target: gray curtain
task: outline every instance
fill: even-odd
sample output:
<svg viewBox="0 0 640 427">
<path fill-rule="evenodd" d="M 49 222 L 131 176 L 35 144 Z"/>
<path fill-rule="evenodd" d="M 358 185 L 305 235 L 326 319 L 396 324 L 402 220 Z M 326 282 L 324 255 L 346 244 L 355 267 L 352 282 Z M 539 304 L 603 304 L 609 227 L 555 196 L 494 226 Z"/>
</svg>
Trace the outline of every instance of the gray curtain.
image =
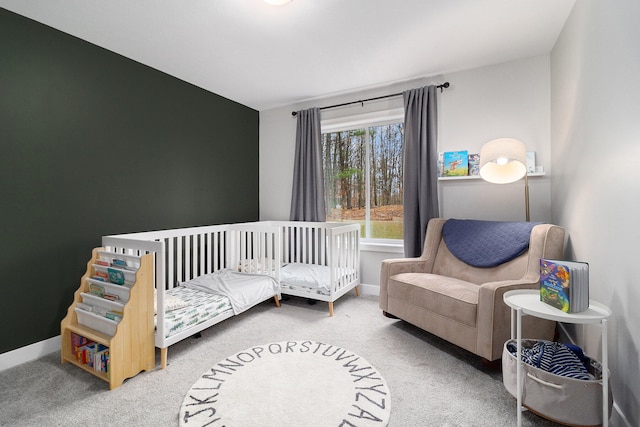
<svg viewBox="0 0 640 427">
<path fill-rule="evenodd" d="M 322 156 L 321 147 L 320 112 L 319 108 L 313 108 L 297 112 L 296 144 L 292 196 L 290 215 L 290 221 L 326 221 Z"/>
<path fill-rule="evenodd" d="M 404 175 L 404 249 L 405 257 L 416 257 L 421 255 L 423 248 L 427 224 L 430 219 L 439 216 L 439 212 L 437 188 L 437 98 L 436 85 L 410 90 L 403 92 L 405 120 Z"/>
</svg>

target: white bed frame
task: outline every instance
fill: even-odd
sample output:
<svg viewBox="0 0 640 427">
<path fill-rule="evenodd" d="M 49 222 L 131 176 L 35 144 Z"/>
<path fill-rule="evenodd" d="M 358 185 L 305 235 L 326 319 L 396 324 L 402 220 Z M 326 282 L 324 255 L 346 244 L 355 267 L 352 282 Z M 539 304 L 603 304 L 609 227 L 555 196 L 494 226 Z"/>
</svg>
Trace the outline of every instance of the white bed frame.
<svg viewBox="0 0 640 427">
<path fill-rule="evenodd" d="M 107 251 L 123 254 L 142 255 L 148 253 L 154 254 L 157 313 L 155 341 L 155 346 L 161 349 L 161 369 L 166 368 L 168 347 L 232 316 L 233 312 L 229 311 L 165 338 L 164 323 L 165 291 L 177 286 L 182 282 L 227 268 L 238 269 L 248 273 L 269 275 L 279 281 L 281 262 L 297 262 L 328 266 L 331 272 L 330 295 L 323 295 L 301 291 L 287 291 L 289 294 L 329 302 L 329 314 L 333 316 L 333 302 L 350 290 L 355 288 L 358 295 L 359 273 L 359 224 L 266 221 L 208 226 L 104 236 L 101 244 Z M 281 296 L 279 292 L 273 296 L 278 307 Z"/>
<path fill-rule="evenodd" d="M 294 262 L 324 266 L 328 266 L 330 275 L 329 295 L 324 295 L 304 290 L 282 289 L 282 293 L 316 300 L 328 302 L 330 316 L 333 316 L 333 302 L 354 288 L 357 296 L 359 293 L 360 276 L 359 271 L 359 242 L 360 228 L 359 224 L 324 222 L 271 221 L 267 223 L 276 227 L 280 230 L 281 256 L 280 260 L 284 263 L 290 263 Z"/>
</svg>

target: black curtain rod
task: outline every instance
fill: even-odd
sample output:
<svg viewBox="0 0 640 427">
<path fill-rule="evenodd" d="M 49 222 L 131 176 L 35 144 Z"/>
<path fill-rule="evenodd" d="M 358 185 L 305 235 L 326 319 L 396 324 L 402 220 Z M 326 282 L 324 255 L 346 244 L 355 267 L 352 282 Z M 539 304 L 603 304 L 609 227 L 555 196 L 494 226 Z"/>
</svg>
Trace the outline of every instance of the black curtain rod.
<svg viewBox="0 0 640 427">
<path fill-rule="evenodd" d="M 365 102 L 394 97 L 399 96 L 403 94 L 401 91 L 400 93 L 370 98 L 362 100 L 354 101 L 333 105 L 319 108 L 321 110 L 335 108 L 355 104 L 362 104 Z M 435 87 L 438 88 L 442 91 L 450 86 L 449 81 Z M 292 116 L 296 116 L 298 112 L 292 112 Z"/>
</svg>

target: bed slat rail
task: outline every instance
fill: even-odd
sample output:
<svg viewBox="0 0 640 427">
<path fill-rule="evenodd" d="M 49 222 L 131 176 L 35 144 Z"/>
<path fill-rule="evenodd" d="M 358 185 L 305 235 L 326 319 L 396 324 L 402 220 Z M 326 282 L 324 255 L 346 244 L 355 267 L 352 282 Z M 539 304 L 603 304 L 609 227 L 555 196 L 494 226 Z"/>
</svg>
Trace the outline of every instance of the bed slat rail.
<svg viewBox="0 0 640 427">
<path fill-rule="evenodd" d="M 164 307 L 165 292 L 193 278 L 228 268 L 254 274 L 267 274 L 279 281 L 281 266 L 285 263 L 304 263 L 330 267 L 330 296 L 314 295 L 315 299 L 332 302 L 359 284 L 359 236 L 360 228 L 359 224 L 270 221 L 237 224 L 228 224 L 107 236 L 103 236 L 103 245 L 108 251 L 139 256 L 153 252 L 155 267 L 156 301 L 157 307 Z M 165 339 L 165 310 L 158 310 L 155 345 L 165 351 L 168 346 L 198 331 L 185 331 Z"/>
</svg>

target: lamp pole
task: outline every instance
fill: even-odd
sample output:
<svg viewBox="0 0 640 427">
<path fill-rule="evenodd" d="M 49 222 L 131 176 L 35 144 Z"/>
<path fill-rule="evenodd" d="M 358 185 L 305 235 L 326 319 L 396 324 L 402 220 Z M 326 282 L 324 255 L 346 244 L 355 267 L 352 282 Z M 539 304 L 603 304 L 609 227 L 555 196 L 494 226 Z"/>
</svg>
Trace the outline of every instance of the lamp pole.
<svg viewBox="0 0 640 427">
<path fill-rule="evenodd" d="M 528 176 L 528 172 L 526 172 L 525 175 L 525 201 L 526 217 L 526 221 L 529 222 L 530 220 L 529 198 L 529 193 Z"/>
</svg>

